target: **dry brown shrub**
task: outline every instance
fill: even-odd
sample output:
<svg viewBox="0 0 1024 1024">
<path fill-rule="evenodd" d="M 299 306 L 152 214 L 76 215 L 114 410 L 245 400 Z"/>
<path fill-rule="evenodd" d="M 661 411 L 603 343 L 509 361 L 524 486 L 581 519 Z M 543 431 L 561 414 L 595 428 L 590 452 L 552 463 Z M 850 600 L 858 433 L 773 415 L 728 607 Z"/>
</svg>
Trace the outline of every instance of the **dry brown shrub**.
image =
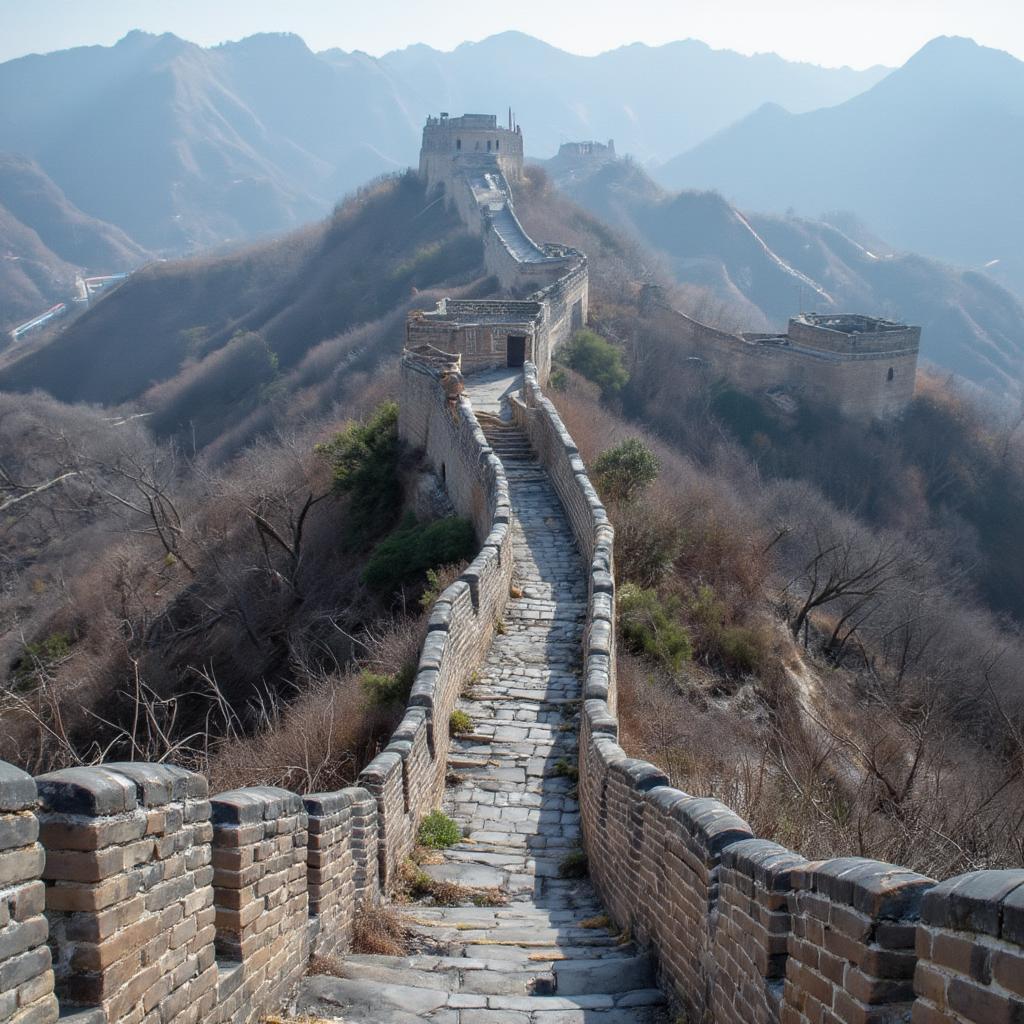
<svg viewBox="0 0 1024 1024">
<path fill-rule="evenodd" d="M 394 709 L 375 707 L 366 701 L 358 674 L 329 675 L 310 681 L 309 687 L 295 703 L 271 717 L 264 731 L 252 736 L 240 736 L 226 741 L 212 751 L 208 769 L 212 792 L 252 785 L 278 786 L 300 792 L 329 791 L 354 784 L 360 770 L 373 757 L 380 742 L 394 727 L 396 714 Z"/>
<path fill-rule="evenodd" d="M 355 917 L 353 927 L 352 952 L 356 953 L 389 956 L 404 956 L 408 952 L 409 932 L 403 923 L 401 915 L 391 906 L 383 905 L 361 907 Z M 327 970 L 318 973 L 332 973 Z"/>
</svg>

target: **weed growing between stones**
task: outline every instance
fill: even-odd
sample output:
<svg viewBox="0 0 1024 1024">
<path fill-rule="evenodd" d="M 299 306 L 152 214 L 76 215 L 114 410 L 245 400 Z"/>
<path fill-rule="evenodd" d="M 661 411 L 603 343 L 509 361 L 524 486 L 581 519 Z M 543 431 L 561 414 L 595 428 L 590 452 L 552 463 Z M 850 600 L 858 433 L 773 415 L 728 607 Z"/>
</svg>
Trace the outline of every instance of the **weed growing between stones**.
<svg viewBox="0 0 1024 1024">
<path fill-rule="evenodd" d="M 392 907 L 386 906 L 363 907 L 357 914 L 354 921 L 352 944 L 352 952 L 392 956 L 404 956 L 408 953 L 409 934 L 399 915 Z M 318 973 L 331 973 L 322 970 Z"/>
<path fill-rule="evenodd" d="M 398 890 L 399 898 L 409 901 L 420 900 L 431 901 L 434 905 L 451 907 L 469 905 L 483 907 L 504 906 L 509 903 L 509 896 L 497 887 L 477 888 L 431 878 L 413 860 L 408 860 L 402 865 Z"/>
<path fill-rule="evenodd" d="M 439 849 L 451 846 L 460 841 L 462 837 L 459 825 L 440 810 L 434 810 L 421 822 L 418 833 L 418 841 L 420 845 L 434 849 Z"/>
<path fill-rule="evenodd" d="M 471 733 L 473 729 L 473 723 L 469 714 L 462 710 L 456 709 L 450 714 L 449 725 L 451 735 L 455 736 L 457 735 Z"/>
<path fill-rule="evenodd" d="M 585 929 L 606 929 L 611 925 L 610 918 L 606 915 L 599 915 L 591 917 L 579 922 L 578 927 Z"/>
<path fill-rule="evenodd" d="M 566 758 L 561 758 L 557 762 L 553 770 L 549 773 L 549 777 L 562 777 L 571 779 L 574 783 L 578 782 L 579 774 L 578 766 L 572 765 Z"/>
<path fill-rule="evenodd" d="M 561 861 L 559 867 L 559 877 L 569 879 L 586 877 L 588 870 L 588 859 L 584 849 L 578 848 L 566 854 Z"/>
</svg>

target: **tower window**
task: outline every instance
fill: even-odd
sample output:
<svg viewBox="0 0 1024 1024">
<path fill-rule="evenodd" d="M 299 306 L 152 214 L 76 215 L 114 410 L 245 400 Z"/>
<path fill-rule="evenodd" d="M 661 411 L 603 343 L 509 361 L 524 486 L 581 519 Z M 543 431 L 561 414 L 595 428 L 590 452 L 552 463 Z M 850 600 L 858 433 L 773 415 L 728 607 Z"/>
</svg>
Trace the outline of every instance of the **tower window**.
<svg viewBox="0 0 1024 1024">
<path fill-rule="evenodd" d="M 487 151 L 490 152 L 492 147 L 492 145 L 491 140 L 487 140 Z"/>
<path fill-rule="evenodd" d="M 461 139 L 457 139 L 456 144 L 456 148 L 457 150 L 461 150 Z"/>
<path fill-rule="evenodd" d="M 496 140 L 495 143 L 495 150 L 498 150 L 500 147 L 500 140 Z"/>
<path fill-rule="evenodd" d="M 889 367 L 887 375 L 887 381 L 892 381 L 894 378 L 894 367 Z"/>
</svg>

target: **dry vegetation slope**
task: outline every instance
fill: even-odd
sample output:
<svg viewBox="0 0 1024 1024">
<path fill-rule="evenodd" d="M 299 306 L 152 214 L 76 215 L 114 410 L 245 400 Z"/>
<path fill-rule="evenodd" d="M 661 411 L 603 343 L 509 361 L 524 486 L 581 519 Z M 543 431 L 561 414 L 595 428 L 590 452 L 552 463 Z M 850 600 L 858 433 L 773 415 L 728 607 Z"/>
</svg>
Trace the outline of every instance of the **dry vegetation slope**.
<svg viewBox="0 0 1024 1024">
<path fill-rule="evenodd" d="M 1024 651 L 1019 626 L 1024 617 L 1024 539 L 1018 527 L 1024 510 L 1024 439 L 1020 417 L 979 407 L 947 383 L 922 376 L 917 401 L 898 423 L 872 428 L 837 422 L 824 410 L 783 411 L 761 398 L 740 395 L 679 361 L 673 338 L 638 314 L 636 280 L 658 274 L 646 256 L 558 197 L 539 173 L 521 193 L 518 213 L 532 229 L 551 224 L 593 256 L 592 322 L 613 343 L 572 346 L 561 357 L 592 379 L 567 369 L 553 378 L 558 406 L 597 479 L 616 523 L 620 602 L 620 678 L 624 739 L 631 752 L 657 762 L 687 791 L 717 796 L 745 815 L 757 831 L 812 856 L 860 854 L 906 864 L 941 877 L 972 868 L 1017 865 L 1024 855 Z M 643 446 L 656 456 L 657 472 L 645 487 Z M 633 493 L 622 486 L 622 473 L 641 481 Z M 643 445 L 607 455 L 632 437 Z"/>
<path fill-rule="evenodd" d="M 472 554 L 472 530 L 459 519 L 402 531 L 403 493 L 416 493 L 422 478 L 417 459 L 398 445 L 395 405 L 384 404 L 362 424 L 321 422 L 314 428 L 252 446 L 218 472 L 201 460 L 186 462 L 174 446 L 153 441 L 139 422 L 115 423 L 90 409 L 64 406 L 49 398 L 5 396 L 0 401 L 0 446 L 17 457 L 4 463 L 0 658 L 7 674 L 0 691 L 0 738 L 6 758 L 34 771 L 111 759 L 172 760 L 208 772 L 215 787 L 273 783 L 307 791 L 350 784 L 401 715 L 425 626 L 423 591 L 443 584 L 447 566 Z"/>
<path fill-rule="evenodd" d="M 428 204 L 421 183 L 411 174 L 375 182 L 339 206 L 331 218 L 280 239 L 228 255 L 151 265 L 51 340 L 0 370 L 0 388 L 13 391 L 44 390 L 62 400 L 117 405 L 131 401 L 155 415 L 160 434 L 180 432 L 191 442 L 196 428 L 208 443 L 225 429 L 218 402 L 244 402 L 250 410 L 281 390 L 280 379 L 298 370 L 315 346 L 386 318 L 415 300 L 422 289 L 456 287 L 480 273 L 481 246 L 441 204 Z M 392 353 L 400 346 L 400 333 L 389 339 Z"/>
<path fill-rule="evenodd" d="M 809 482 L 766 479 L 726 440 L 710 461 L 698 461 L 599 405 L 589 386 L 574 380 L 556 402 L 589 464 L 601 469 L 599 454 L 628 438 L 640 437 L 659 461 L 658 478 L 635 497 L 617 500 L 607 477 L 596 472 L 616 525 L 620 599 L 620 695 L 626 749 L 658 764 L 686 791 L 718 797 L 747 817 L 757 832 L 813 856 L 860 854 L 906 864 L 941 877 L 969 868 L 1018 864 L 1024 851 L 1024 747 L 1021 726 L 1024 704 L 1019 667 L 1024 650 L 1016 627 L 996 619 L 950 580 L 946 565 L 904 533 L 876 529 L 834 506 Z"/>
<path fill-rule="evenodd" d="M 465 556 L 465 526 L 442 523 L 426 550 L 402 526 L 403 492 L 422 496 L 420 468 L 394 441 L 394 426 L 373 413 L 395 391 L 394 367 L 407 306 L 435 301 L 432 284 L 458 295 L 482 288 L 479 245 L 411 176 L 380 181 L 347 202 L 327 222 L 274 244 L 233 256 L 155 268 L 103 302 L 55 342 L 7 370 L 25 386 L 46 384 L 69 398 L 86 393 L 109 408 L 66 404 L 41 392 L 0 394 L 0 508 L 3 519 L 0 607 L 0 740 L 6 757 L 34 770 L 113 757 L 170 758 L 209 771 L 214 787 L 270 782 L 301 789 L 344 786 L 373 754 L 399 712 L 420 638 L 424 573 Z M 340 434 L 359 439 L 354 449 L 373 469 L 352 488 L 336 479 L 345 446 L 317 447 Z M 366 578 L 377 547 L 394 530 L 404 572 L 380 557 Z M 368 420 L 367 435 L 352 420 Z"/>
</svg>

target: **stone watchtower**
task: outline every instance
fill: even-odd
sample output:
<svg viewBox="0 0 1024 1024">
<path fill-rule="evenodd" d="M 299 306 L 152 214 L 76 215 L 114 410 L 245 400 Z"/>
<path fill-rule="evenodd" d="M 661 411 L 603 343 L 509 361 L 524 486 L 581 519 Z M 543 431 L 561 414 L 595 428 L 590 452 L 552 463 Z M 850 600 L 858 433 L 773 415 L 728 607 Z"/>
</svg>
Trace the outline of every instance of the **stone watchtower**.
<svg viewBox="0 0 1024 1024">
<path fill-rule="evenodd" d="M 466 168 L 478 163 L 482 169 L 495 162 L 509 182 L 517 183 L 522 179 L 523 163 L 523 143 L 520 129 L 509 114 L 508 127 L 499 126 L 497 116 L 492 114 L 465 114 L 459 117 L 451 117 L 445 112 L 438 117 L 428 117 L 423 132 L 419 172 L 429 188 L 450 182 L 456 163 Z"/>
</svg>

